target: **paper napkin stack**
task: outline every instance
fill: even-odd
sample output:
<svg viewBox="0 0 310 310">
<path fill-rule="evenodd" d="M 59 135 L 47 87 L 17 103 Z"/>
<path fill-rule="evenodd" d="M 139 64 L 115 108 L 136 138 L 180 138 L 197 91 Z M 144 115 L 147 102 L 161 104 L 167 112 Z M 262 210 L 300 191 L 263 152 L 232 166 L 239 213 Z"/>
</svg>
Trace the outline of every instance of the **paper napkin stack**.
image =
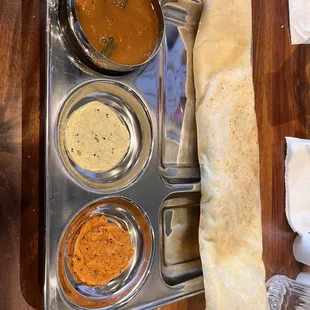
<svg viewBox="0 0 310 310">
<path fill-rule="evenodd" d="M 306 265 L 310 266 L 310 140 L 306 140 L 288 137 L 286 137 L 287 151 L 285 166 L 286 199 L 286 213 L 287 219 L 292 229 L 299 234 L 294 241 L 293 249 L 293 253 L 296 260 Z M 308 273 L 307 275 L 300 275 L 300 281 L 306 283 L 306 277 L 310 281 Z"/>
<path fill-rule="evenodd" d="M 290 21 L 291 43 L 294 44 L 310 44 L 310 0 L 289 0 L 289 9 Z"/>
<path fill-rule="evenodd" d="M 310 140 L 306 140 L 294 138 L 286 137 L 287 149 L 287 154 L 285 166 L 286 166 L 285 172 L 286 190 L 286 213 L 288 221 L 292 229 L 300 235 L 304 235 L 310 233 Z"/>
</svg>

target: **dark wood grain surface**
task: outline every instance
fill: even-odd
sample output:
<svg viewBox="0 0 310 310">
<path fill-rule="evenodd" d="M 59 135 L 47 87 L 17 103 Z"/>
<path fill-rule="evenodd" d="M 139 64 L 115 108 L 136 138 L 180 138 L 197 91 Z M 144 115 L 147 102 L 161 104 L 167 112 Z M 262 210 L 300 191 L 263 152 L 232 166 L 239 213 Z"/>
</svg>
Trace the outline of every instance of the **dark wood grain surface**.
<svg viewBox="0 0 310 310">
<path fill-rule="evenodd" d="M 43 309 L 43 278 L 42 251 L 44 243 L 43 221 L 44 207 L 42 201 L 42 141 L 40 137 L 40 95 L 40 58 L 41 60 L 39 0 L 0 0 L 0 7 L 0 161 L 0 310 Z M 254 81 L 256 93 L 256 108 L 258 120 L 261 164 L 261 183 L 264 253 L 267 278 L 275 274 L 283 274 L 294 278 L 302 267 L 292 257 L 292 244 L 294 236 L 287 223 L 284 211 L 284 180 L 285 136 L 310 137 L 310 46 L 290 46 L 289 37 L 287 0 L 253 0 L 253 45 Z M 200 295 L 162 308 L 168 310 L 204 309 L 204 296 Z"/>
</svg>

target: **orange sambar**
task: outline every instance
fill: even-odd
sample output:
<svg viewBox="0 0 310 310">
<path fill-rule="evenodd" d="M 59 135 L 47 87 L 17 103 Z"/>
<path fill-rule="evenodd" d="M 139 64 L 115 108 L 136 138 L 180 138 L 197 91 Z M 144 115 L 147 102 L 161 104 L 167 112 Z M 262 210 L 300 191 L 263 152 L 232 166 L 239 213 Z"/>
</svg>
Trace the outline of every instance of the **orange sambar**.
<svg viewBox="0 0 310 310">
<path fill-rule="evenodd" d="M 120 64 L 131 65 L 140 64 L 147 60 L 154 50 L 158 37 L 158 19 L 153 7 L 151 0 L 75 0 L 78 20 L 83 31 L 89 42 L 99 51 L 111 60 Z"/>
</svg>

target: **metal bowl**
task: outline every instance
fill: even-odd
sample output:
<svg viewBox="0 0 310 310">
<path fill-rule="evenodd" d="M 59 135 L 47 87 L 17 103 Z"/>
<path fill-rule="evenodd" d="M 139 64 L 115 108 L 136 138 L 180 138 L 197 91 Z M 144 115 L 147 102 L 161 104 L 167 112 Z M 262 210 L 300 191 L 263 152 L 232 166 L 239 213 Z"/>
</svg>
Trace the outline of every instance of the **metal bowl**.
<svg viewBox="0 0 310 310">
<path fill-rule="evenodd" d="M 164 30 L 164 26 L 163 15 L 160 4 L 158 0 L 151 0 L 153 6 L 157 16 L 158 20 L 159 33 L 156 45 L 154 48 L 152 53 L 143 63 L 132 65 L 119 64 L 111 60 L 99 52 L 88 40 L 83 32 L 78 19 L 75 4 L 75 0 L 59 0 L 59 14 L 62 22 L 68 25 L 62 25 L 63 30 L 71 33 L 65 33 L 65 35 L 69 40 L 69 45 L 74 44 L 73 48 L 77 53 L 82 55 L 86 63 L 91 65 L 100 70 L 115 72 L 130 72 L 146 64 L 157 54 L 162 42 Z"/>
<path fill-rule="evenodd" d="M 153 147 L 152 128 L 150 122 L 150 117 L 145 107 L 143 100 L 131 89 L 120 82 L 103 79 L 102 80 L 90 81 L 80 85 L 71 92 L 64 101 L 57 120 L 56 137 L 57 144 L 60 157 L 66 169 L 73 178 L 77 182 L 88 190 L 99 192 L 106 192 L 117 191 L 132 184 L 143 172 L 148 163 Z M 103 103 L 113 109 L 126 126 L 130 135 L 130 145 L 127 153 L 121 162 L 110 170 L 105 172 L 93 172 L 81 168 L 73 162 L 69 156 L 66 148 L 64 135 L 67 122 L 71 114 L 77 109 L 92 101 L 98 101 Z"/>
<path fill-rule="evenodd" d="M 108 309 L 115 309 L 129 300 L 137 293 L 145 281 L 149 273 L 153 261 L 154 249 L 154 234 L 152 226 L 147 215 L 136 203 L 129 199 L 120 196 L 118 197 L 107 197 L 91 202 L 78 212 L 70 221 L 64 231 L 59 244 L 58 253 L 58 279 L 63 297 L 72 308 L 95 309 L 101 308 Z M 82 225 L 92 216 L 100 214 L 104 215 L 108 221 L 128 231 L 131 237 L 132 244 L 135 251 L 127 269 L 121 273 L 119 277 L 102 286 L 89 286 L 85 284 L 77 283 L 71 273 L 68 263 L 68 256 L 74 245 L 75 237 Z"/>
</svg>

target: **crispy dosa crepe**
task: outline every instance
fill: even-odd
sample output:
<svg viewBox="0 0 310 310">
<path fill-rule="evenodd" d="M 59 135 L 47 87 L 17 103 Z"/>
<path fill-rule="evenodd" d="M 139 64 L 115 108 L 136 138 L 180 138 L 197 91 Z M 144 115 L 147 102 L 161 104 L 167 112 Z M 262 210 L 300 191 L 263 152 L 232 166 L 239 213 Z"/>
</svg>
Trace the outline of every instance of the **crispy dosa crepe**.
<svg viewBox="0 0 310 310">
<path fill-rule="evenodd" d="M 201 189 L 202 193 L 199 238 L 204 280 L 206 303 L 206 310 L 259 310 L 267 308 L 264 265 L 262 261 L 262 244 L 261 209 L 259 183 L 259 154 L 252 77 L 251 52 L 251 0 L 206 0 L 194 48 L 194 70 L 196 93 L 196 113 L 198 140 L 198 151 L 201 170 Z"/>
</svg>

